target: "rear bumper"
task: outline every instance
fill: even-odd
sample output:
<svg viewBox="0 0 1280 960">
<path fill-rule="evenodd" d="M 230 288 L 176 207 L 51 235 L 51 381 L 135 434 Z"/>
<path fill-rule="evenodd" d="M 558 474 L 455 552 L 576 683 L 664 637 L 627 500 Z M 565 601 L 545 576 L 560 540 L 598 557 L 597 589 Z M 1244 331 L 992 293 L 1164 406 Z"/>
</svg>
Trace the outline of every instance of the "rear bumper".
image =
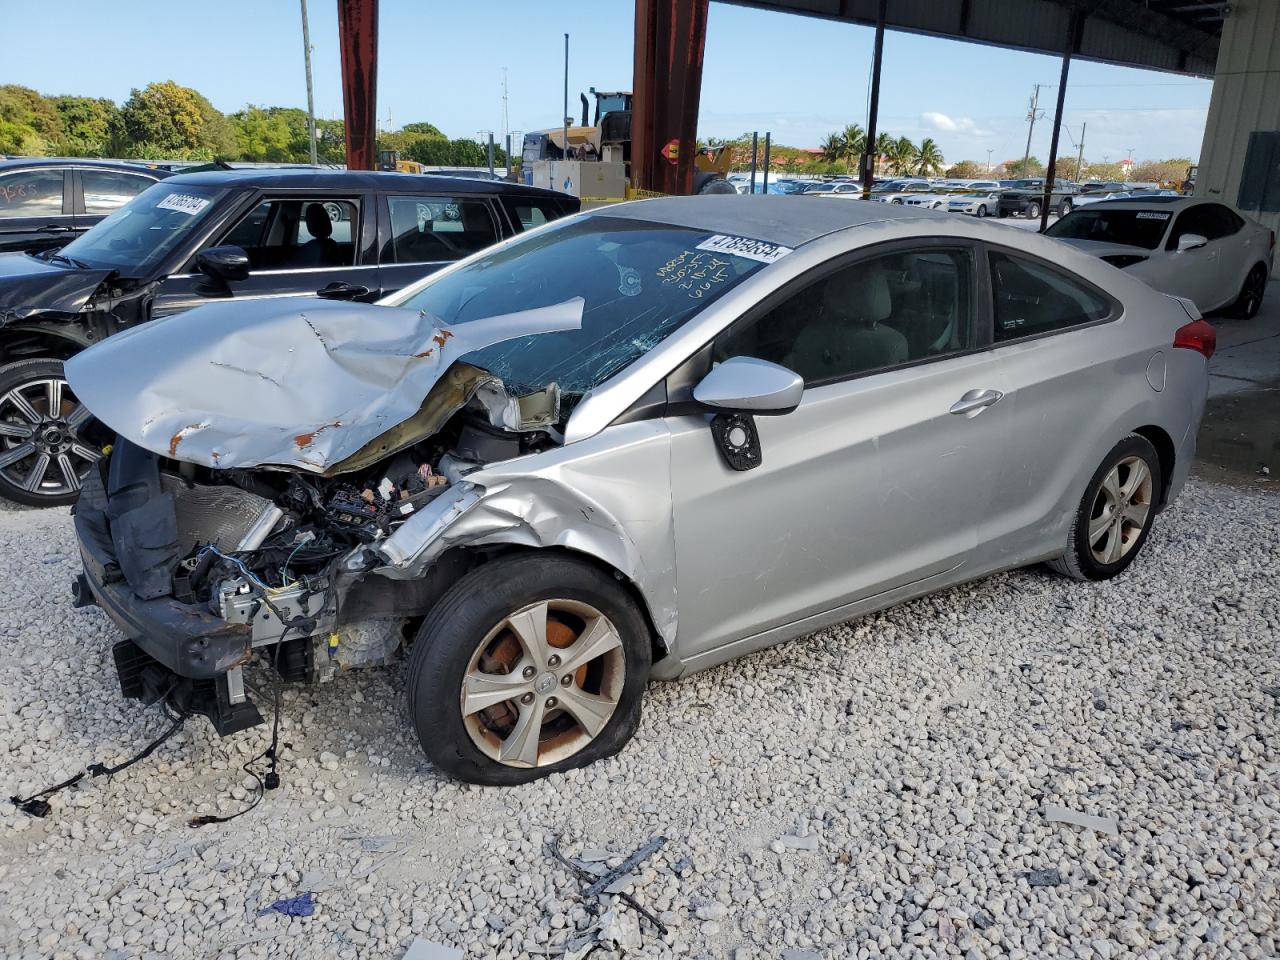
<svg viewBox="0 0 1280 960">
<path fill-rule="evenodd" d="M 251 627 L 227 622 L 201 606 L 185 604 L 170 597 L 141 599 L 126 580 L 117 559 L 105 511 L 106 496 L 98 470 L 93 470 L 87 478 L 73 517 L 84 569 L 76 594 L 86 601 L 85 588 L 128 638 L 155 660 L 179 676 L 196 679 L 213 679 L 250 660 L 251 651 Z"/>
</svg>

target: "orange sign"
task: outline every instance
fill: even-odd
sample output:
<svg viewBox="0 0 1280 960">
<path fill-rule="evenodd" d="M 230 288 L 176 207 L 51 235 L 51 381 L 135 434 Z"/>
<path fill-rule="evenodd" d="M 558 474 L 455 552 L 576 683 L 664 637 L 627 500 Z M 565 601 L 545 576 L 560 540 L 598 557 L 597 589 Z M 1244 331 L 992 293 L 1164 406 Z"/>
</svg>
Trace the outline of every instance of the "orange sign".
<svg viewBox="0 0 1280 960">
<path fill-rule="evenodd" d="M 679 147 L 679 141 L 673 138 L 664 146 L 660 152 L 670 163 L 674 165 L 678 163 Z"/>
</svg>

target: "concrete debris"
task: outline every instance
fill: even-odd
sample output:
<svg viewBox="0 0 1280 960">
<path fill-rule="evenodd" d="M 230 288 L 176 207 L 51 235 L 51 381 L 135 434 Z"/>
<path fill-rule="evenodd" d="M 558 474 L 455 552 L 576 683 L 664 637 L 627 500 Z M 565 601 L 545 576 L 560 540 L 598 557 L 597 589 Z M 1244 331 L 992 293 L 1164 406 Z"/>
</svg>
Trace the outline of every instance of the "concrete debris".
<svg viewBox="0 0 1280 960">
<path fill-rule="evenodd" d="M 577 858 L 578 861 L 584 863 L 593 863 L 606 861 L 614 855 L 607 850 L 596 848 L 584 848 Z"/>
<path fill-rule="evenodd" d="M 779 846 L 784 850 L 790 850 L 808 852 L 816 852 L 819 848 L 819 838 L 815 835 L 784 835 L 777 840 L 773 846 Z M 783 851 L 775 849 L 775 853 Z"/>
<path fill-rule="evenodd" d="M 804 949 L 789 948 L 783 950 L 781 956 L 782 960 L 822 960 L 821 955 L 816 951 Z"/>
<path fill-rule="evenodd" d="M 401 960 L 463 960 L 464 954 L 462 950 L 457 948 L 427 941 L 420 938 L 415 938 Z"/>
<path fill-rule="evenodd" d="M 1074 811 L 1064 807 L 1052 804 L 1045 804 L 1043 808 L 1043 815 L 1047 821 L 1066 823 L 1109 835 L 1114 837 L 1119 835 L 1118 819 L 1114 817 L 1095 816 Z"/>
<path fill-rule="evenodd" d="M 601 916 L 597 938 L 598 942 L 603 945 L 616 947 L 625 951 L 639 950 L 642 943 L 638 919 L 634 914 L 621 912 L 615 909 L 610 909 Z"/>
</svg>

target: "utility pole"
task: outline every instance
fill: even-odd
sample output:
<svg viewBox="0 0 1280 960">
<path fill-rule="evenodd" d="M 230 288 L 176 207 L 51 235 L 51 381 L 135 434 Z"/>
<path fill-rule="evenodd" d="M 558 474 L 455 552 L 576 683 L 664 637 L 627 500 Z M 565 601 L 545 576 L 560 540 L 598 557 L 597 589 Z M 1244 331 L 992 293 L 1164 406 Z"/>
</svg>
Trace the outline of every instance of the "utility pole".
<svg viewBox="0 0 1280 960">
<path fill-rule="evenodd" d="M 1026 148 L 1024 155 L 1024 166 L 1029 158 L 1032 135 L 1036 120 L 1044 116 L 1043 111 L 1038 111 L 1038 97 L 1041 86 L 1040 84 L 1035 84 L 1033 95 L 1030 101 L 1030 107 L 1027 117 L 1029 123 L 1029 127 Z"/>
<path fill-rule="evenodd" d="M 1087 127 L 1087 123 L 1082 121 L 1082 132 L 1080 142 L 1078 146 L 1078 154 L 1075 180 L 1080 183 L 1082 177 L 1082 173 L 1083 155 L 1085 139 L 1085 134 Z"/>
<path fill-rule="evenodd" d="M 988 158 L 986 168 L 986 172 L 990 174 L 992 167 L 991 158 L 993 153 L 993 149 L 987 149 Z"/>
<path fill-rule="evenodd" d="M 563 139 L 562 152 L 564 160 L 569 158 L 569 143 L 568 139 L 569 117 L 567 110 L 569 81 L 568 83 L 569 69 L 569 33 L 565 32 L 564 37 L 565 44 L 564 59 L 564 77 L 562 117 L 563 121 Z"/>
<path fill-rule="evenodd" d="M 318 163 L 316 124 L 314 108 L 312 69 L 311 64 L 311 46 L 309 38 L 309 30 L 307 8 L 307 0 L 300 0 L 301 11 L 307 98 L 308 128 L 310 151 L 310 161 L 313 165 Z"/>
</svg>

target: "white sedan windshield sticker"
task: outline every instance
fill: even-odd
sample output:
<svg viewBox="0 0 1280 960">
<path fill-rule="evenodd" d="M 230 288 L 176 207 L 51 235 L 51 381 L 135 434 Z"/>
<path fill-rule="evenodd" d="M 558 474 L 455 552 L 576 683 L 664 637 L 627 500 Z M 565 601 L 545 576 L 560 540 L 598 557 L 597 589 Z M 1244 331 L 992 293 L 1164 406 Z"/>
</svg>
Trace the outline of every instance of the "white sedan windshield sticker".
<svg viewBox="0 0 1280 960">
<path fill-rule="evenodd" d="M 713 235 L 697 245 L 696 249 L 733 255 L 768 264 L 773 263 L 792 252 L 792 248 L 743 237 L 723 235 Z"/>
<path fill-rule="evenodd" d="M 1171 217 L 1171 213 L 1165 212 L 1139 211 L 1136 216 L 1137 219 L 1167 220 Z"/>
<path fill-rule="evenodd" d="M 180 194 L 173 194 L 156 204 L 157 209 L 171 210 L 194 216 L 210 204 L 209 199 L 192 195 Z"/>
</svg>

